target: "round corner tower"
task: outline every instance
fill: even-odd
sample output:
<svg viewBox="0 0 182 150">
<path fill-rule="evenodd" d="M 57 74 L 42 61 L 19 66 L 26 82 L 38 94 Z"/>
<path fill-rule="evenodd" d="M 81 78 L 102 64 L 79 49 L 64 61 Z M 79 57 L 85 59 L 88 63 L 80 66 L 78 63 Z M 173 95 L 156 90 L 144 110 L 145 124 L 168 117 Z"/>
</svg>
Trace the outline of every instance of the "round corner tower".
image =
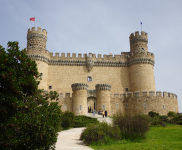
<svg viewBox="0 0 182 150">
<path fill-rule="evenodd" d="M 42 79 L 39 85 L 39 88 L 46 90 L 48 89 L 47 85 L 48 75 L 48 64 L 46 60 L 48 60 L 45 58 L 49 58 L 48 51 L 46 49 L 47 35 L 47 31 L 44 29 L 40 30 L 42 29 L 39 27 L 37 27 L 37 31 L 35 27 L 31 27 L 33 28 L 28 29 L 27 36 L 27 49 L 26 53 L 31 59 L 36 61 L 39 73 L 43 74 L 42 75 Z"/>
<path fill-rule="evenodd" d="M 99 110 L 102 111 L 107 110 L 108 114 L 108 116 L 111 115 L 110 100 L 110 95 L 111 85 L 107 84 L 97 84 L 95 85 L 96 91 L 97 102 L 96 100 L 97 109 L 101 109 Z"/>
<path fill-rule="evenodd" d="M 149 52 L 148 51 L 148 35 L 146 32 L 142 31 L 140 36 L 139 31 L 136 31 L 134 36 L 134 33 L 131 34 L 129 38 L 130 38 L 130 54 L 131 52 L 129 59 L 129 70 L 130 86 L 130 90 L 131 92 L 140 91 L 155 91 L 155 87 L 154 70 L 154 54 Z"/>
<path fill-rule="evenodd" d="M 88 110 L 87 109 L 87 94 L 88 84 L 84 83 L 75 83 L 71 85 L 73 92 L 73 96 L 72 94 L 73 100 L 73 111 L 77 117 L 78 114 L 79 115 L 86 115 Z"/>
</svg>

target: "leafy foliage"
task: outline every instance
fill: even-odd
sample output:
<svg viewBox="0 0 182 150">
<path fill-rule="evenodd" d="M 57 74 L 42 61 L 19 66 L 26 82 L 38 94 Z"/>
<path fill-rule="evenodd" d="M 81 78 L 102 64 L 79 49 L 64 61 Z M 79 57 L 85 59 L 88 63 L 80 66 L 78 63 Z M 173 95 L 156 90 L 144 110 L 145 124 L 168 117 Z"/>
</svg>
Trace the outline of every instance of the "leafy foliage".
<svg viewBox="0 0 182 150">
<path fill-rule="evenodd" d="M 150 125 L 150 118 L 148 116 L 142 115 L 138 115 L 131 117 L 133 116 L 127 115 L 123 115 L 118 113 L 118 114 L 113 117 L 113 124 L 117 126 L 121 129 L 122 135 L 124 138 L 128 138 L 132 140 L 134 140 L 138 138 L 144 138 L 145 136 L 145 135 L 149 129 Z"/>
<path fill-rule="evenodd" d="M 147 113 L 149 114 L 148 115 L 151 117 L 159 117 L 159 113 L 158 113 L 151 111 Z"/>
<path fill-rule="evenodd" d="M 25 54 L 25 50 L 20 51 L 18 46 L 18 42 L 8 42 L 8 47 L 7 52 L 0 44 L 0 109 L 0 149 L 11 149 L 15 150 L 24 149 L 30 150 L 35 149 L 54 149 L 54 146 L 57 140 L 57 133 L 60 129 L 61 117 L 61 112 L 60 107 L 57 102 L 49 102 L 49 100 L 58 99 L 58 92 L 52 91 L 48 93 L 44 93 L 43 90 L 38 89 L 39 81 L 41 79 L 35 61 L 31 61 L 31 59 Z"/>
<path fill-rule="evenodd" d="M 113 141 L 122 139 L 121 138 L 120 129 L 116 126 L 114 126 L 114 127 L 110 125 L 105 122 L 98 122 L 100 123 L 93 124 L 89 124 L 87 127 L 82 133 L 80 137 L 81 140 L 84 140 L 84 144 L 85 142 L 87 145 L 94 144 L 92 143 L 100 145 L 106 144 L 110 144 Z"/>
<path fill-rule="evenodd" d="M 68 129 L 72 127 L 86 127 L 87 124 L 92 123 L 98 123 L 97 118 L 93 118 L 82 115 L 80 116 L 75 116 L 73 112 L 66 111 L 62 114 L 61 119 L 61 125 L 65 131 L 65 129 Z"/>
<path fill-rule="evenodd" d="M 175 117 L 176 115 L 176 113 L 172 111 L 169 111 L 167 115 L 171 118 Z"/>
<path fill-rule="evenodd" d="M 181 115 L 176 116 L 172 119 L 172 123 L 173 122 L 179 125 L 182 125 L 182 113 Z"/>
<path fill-rule="evenodd" d="M 72 127 L 85 127 L 90 123 L 97 123 L 100 122 L 96 119 L 98 118 L 93 118 L 85 116 L 76 116 L 74 120 L 74 126 Z"/>
<path fill-rule="evenodd" d="M 64 128 L 62 129 L 67 129 L 71 127 L 73 127 L 74 124 L 74 120 L 75 116 L 73 112 L 66 111 L 62 114 L 61 121 L 62 119 L 61 126 Z"/>
</svg>

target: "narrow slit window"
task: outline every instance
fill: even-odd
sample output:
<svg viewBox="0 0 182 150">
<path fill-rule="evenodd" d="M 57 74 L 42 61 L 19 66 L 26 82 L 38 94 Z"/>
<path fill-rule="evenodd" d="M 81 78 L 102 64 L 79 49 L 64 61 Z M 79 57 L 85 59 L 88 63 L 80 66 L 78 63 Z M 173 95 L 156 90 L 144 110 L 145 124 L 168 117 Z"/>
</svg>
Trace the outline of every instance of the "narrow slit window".
<svg viewBox="0 0 182 150">
<path fill-rule="evenodd" d="M 130 90 L 127 88 L 125 88 L 125 91 L 128 92 Z"/>
</svg>

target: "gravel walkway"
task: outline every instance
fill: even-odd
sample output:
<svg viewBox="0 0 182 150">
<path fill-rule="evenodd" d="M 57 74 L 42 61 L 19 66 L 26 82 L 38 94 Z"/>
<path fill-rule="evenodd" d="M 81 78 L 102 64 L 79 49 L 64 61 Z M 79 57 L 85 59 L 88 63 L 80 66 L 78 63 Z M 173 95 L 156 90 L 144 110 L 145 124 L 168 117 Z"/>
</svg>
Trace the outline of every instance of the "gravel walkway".
<svg viewBox="0 0 182 150">
<path fill-rule="evenodd" d="M 84 144 L 83 141 L 79 140 L 80 138 L 80 136 L 84 129 L 84 127 L 80 128 L 74 128 L 60 132 L 59 131 L 58 139 L 56 145 L 56 150 L 94 150 L 92 149 Z M 105 121 L 110 124 L 112 124 L 112 119 L 108 117 L 107 118 L 103 118 L 102 115 L 98 115 L 92 116 L 94 115 L 90 113 L 85 116 L 87 116 L 94 117 L 92 118 L 97 118 L 99 122 Z"/>
</svg>

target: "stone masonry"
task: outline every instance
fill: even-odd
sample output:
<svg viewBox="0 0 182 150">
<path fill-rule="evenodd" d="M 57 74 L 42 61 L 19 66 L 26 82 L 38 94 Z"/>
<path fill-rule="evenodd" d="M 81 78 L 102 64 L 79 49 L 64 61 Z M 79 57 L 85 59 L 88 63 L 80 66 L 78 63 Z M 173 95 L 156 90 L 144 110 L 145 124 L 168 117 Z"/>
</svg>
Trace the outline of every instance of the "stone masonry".
<svg viewBox="0 0 182 150">
<path fill-rule="evenodd" d="M 46 50 L 47 34 L 47 30 L 33 27 L 27 31 L 27 54 L 32 60 L 36 61 L 39 72 L 42 74 L 42 79 L 39 88 L 49 91 L 51 90 L 56 91 L 60 94 L 59 98 L 59 102 L 63 111 L 67 110 L 72 111 L 77 115 L 84 115 L 88 113 L 88 107 L 98 110 L 107 110 L 109 116 L 118 112 L 134 115 L 135 114 L 146 114 L 150 111 L 154 111 L 164 115 L 171 111 L 179 112 L 178 105 L 177 95 L 171 93 L 156 91 L 155 87 L 154 70 L 155 59 L 154 58 L 154 54 L 148 51 L 148 34 L 143 31 L 139 35 L 139 32 L 132 33 L 129 38 L 130 40 L 130 52 L 121 52 L 121 55 L 105 55 L 89 53 L 90 54 L 80 54 L 72 53 L 74 54 L 67 53 L 67 57 L 63 52 L 60 57 L 58 52 L 54 54 Z"/>
</svg>

